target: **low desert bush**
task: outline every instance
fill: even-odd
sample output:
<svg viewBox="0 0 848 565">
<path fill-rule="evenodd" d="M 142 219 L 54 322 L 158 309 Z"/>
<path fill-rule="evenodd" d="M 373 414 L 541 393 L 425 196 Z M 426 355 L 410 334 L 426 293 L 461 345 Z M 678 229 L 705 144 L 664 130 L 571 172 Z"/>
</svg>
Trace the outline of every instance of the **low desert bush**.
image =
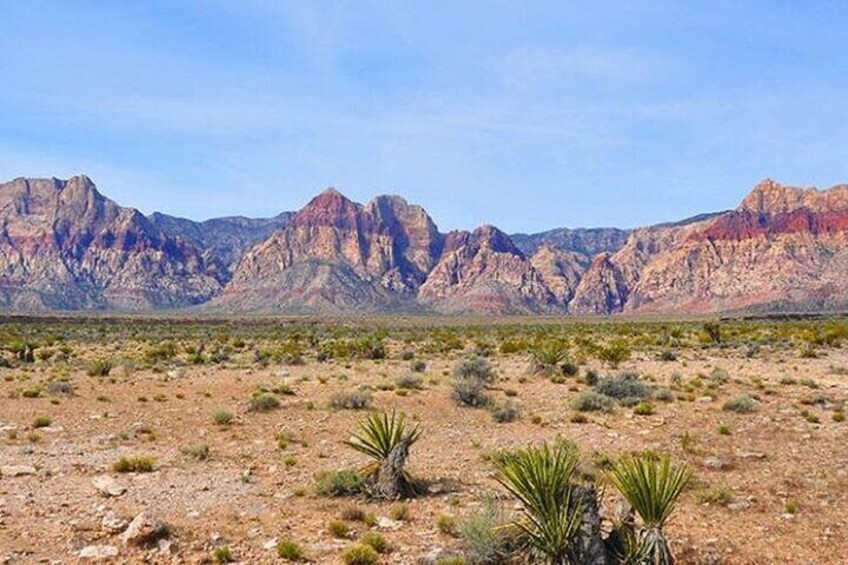
<svg viewBox="0 0 848 565">
<path fill-rule="evenodd" d="M 613 409 L 614 401 L 609 397 L 594 391 L 589 390 L 582 392 L 572 399 L 570 403 L 571 407 L 580 412 L 588 412 L 597 411 L 608 412 Z"/>
</svg>

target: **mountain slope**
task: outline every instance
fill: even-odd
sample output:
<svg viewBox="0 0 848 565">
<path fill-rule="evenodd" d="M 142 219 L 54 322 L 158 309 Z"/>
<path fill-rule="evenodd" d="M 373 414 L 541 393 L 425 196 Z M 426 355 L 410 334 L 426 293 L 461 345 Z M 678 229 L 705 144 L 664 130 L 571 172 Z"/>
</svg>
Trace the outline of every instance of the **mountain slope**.
<svg viewBox="0 0 848 565">
<path fill-rule="evenodd" d="M 148 309 L 190 305 L 206 301 L 221 288 L 221 284 L 207 268 L 201 256 L 193 246 L 178 238 L 169 237 L 136 210 L 122 207 L 101 195 L 87 176 L 78 176 L 65 181 L 54 179 L 19 179 L 0 185 L 0 300 L 5 308 L 17 310 L 70 309 Z"/>
<path fill-rule="evenodd" d="M 600 315 L 621 312 L 689 313 L 750 310 L 834 309 L 848 307 L 848 184 L 822 191 L 785 186 L 770 180 L 759 183 L 733 210 L 635 229 L 565 229 L 509 236 L 492 226 L 442 234 L 424 209 L 393 195 L 377 196 L 365 205 L 354 202 L 330 188 L 298 211 L 264 219 L 229 217 L 197 222 L 156 213 L 148 217 L 105 198 L 86 176 L 68 179 L 19 179 L 0 185 L 0 308 L 16 311 L 112 309 L 139 310 L 194 307 L 210 312 L 307 313 L 339 314 L 401 312 L 463 314 L 555 314 Z"/>
<path fill-rule="evenodd" d="M 189 242 L 201 252 L 206 263 L 214 267 L 220 278 L 228 280 L 234 265 L 248 249 L 257 243 L 264 240 L 276 230 L 288 224 L 294 213 L 285 212 L 270 218 L 249 218 L 238 216 L 215 218 L 199 222 L 155 212 L 147 218 L 164 233 L 172 237 L 177 237 Z"/>
<path fill-rule="evenodd" d="M 618 303 L 605 306 L 580 296 L 584 311 L 602 313 L 621 311 L 644 312 L 708 312 L 756 309 L 781 310 L 797 308 L 832 309 L 848 304 L 848 286 L 844 282 L 848 276 L 848 186 L 842 185 L 823 191 L 785 186 L 767 179 L 756 186 L 735 210 L 681 226 L 664 226 L 634 231 L 623 248 L 608 259 L 611 265 L 620 272 L 627 288 Z"/>
<path fill-rule="evenodd" d="M 441 249 L 441 236 L 430 218 L 423 209 L 395 196 L 378 197 L 364 206 L 351 201 L 334 189 L 329 189 L 313 199 L 291 219 L 290 223 L 245 253 L 234 269 L 233 278 L 220 298 L 212 304 L 217 310 L 237 306 L 241 309 L 263 311 L 269 308 L 299 311 L 312 309 L 319 312 L 352 310 L 415 309 L 414 297 Z"/>
</svg>

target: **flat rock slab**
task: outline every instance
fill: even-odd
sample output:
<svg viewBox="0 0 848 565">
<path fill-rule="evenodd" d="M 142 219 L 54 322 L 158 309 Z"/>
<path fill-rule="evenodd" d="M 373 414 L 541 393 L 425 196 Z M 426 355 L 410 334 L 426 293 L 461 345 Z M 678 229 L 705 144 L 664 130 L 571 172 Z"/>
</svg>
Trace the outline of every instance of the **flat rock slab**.
<svg viewBox="0 0 848 565">
<path fill-rule="evenodd" d="M 118 548 L 114 546 L 102 545 L 93 545 L 83 548 L 78 555 L 80 559 L 85 560 L 99 561 L 111 559 L 117 557 L 119 553 Z"/>
<path fill-rule="evenodd" d="M 102 494 L 112 497 L 116 497 L 125 493 L 127 489 L 124 485 L 121 484 L 109 475 L 100 475 L 92 479 L 92 485 Z"/>
<path fill-rule="evenodd" d="M 26 465 L 8 465 L 0 467 L 0 476 L 7 477 L 13 477 L 29 475 L 33 475 L 37 472 L 34 467 Z"/>
<path fill-rule="evenodd" d="M 167 532 L 167 527 L 163 522 L 149 514 L 142 512 L 135 517 L 124 532 L 122 536 L 123 543 L 126 545 L 134 545 L 138 546 L 150 544 L 155 542 Z"/>
</svg>

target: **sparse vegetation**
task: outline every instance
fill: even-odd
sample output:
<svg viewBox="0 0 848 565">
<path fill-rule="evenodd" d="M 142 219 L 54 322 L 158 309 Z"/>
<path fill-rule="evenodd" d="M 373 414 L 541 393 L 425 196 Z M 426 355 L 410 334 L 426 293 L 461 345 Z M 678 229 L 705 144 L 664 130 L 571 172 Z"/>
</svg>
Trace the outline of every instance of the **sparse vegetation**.
<svg viewBox="0 0 848 565">
<path fill-rule="evenodd" d="M 381 561 L 378 553 L 374 548 L 369 545 L 361 544 L 352 546 L 343 552 L 342 559 L 345 565 L 376 565 Z"/>
<path fill-rule="evenodd" d="M 373 479 L 369 489 L 372 495 L 387 499 L 414 494 L 415 490 L 413 482 L 405 470 L 405 465 L 411 448 L 420 437 L 421 432 L 417 426 L 407 426 L 405 414 L 393 412 L 389 415 L 385 412 L 381 414 L 372 414 L 359 423 L 359 431 L 345 444 L 374 460 L 363 471 L 364 477 Z"/>
<path fill-rule="evenodd" d="M 120 473 L 145 473 L 154 472 L 156 465 L 156 459 L 151 456 L 131 456 L 127 457 L 122 457 L 113 464 L 113 471 Z"/>
<path fill-rule="evenodd" d="M 740 396 L 725 402 L 722 408 L 725 411 L 740 413 L 751 413 L 757 411 L 757 402 L 749 396 Z"/>
<path fill-rule="evenodd" d="M 372 401 L 370 392 L 363 390 L 350 391 L 340 392 L 333 395 L 330 400 L 330 405 L 333 409 L 342 410 L 340 409 L 355 410 L 364 410 L 371 407 Z"/>
<path fill-rule="evenodd" d="M 641 564 L 666 559 L 668 530 L 678 562 L 700 562 L 733 549 L 739 559 L 754 562 L 762 555 L 782 555 L 788 541 L 752 530 L 741 545 L 734 536 L 754 518 L 766 532 L 838 522 L 838 504 L 817 504 L 822 492 L 837 492 L 844 450 L 834 439 L 844 430 L 847 323 L 840 319 L 720 320 L 720 342 L 714 341 L 699 322 L 664 323 L 623 317 L 611 320 L 476 320 L 461 324 L 434 318 L 421 322 L 412 317 L 366 325 L 354 320 L 216 321 L 186 319 L 167 324 L 141 319 L 122 324 L 79 318 L 73 322 L 4 320 L 0 330 L 0 445 L 9 461 L 2 466 L 20 477 L 2 477 L 10 488 L 37 479 L 45 497 L 67 496 L 69 512 L 88 512 L 81 504 L 92 492 L 91 479 L 104 474 L 128 489 L 114 512 L 141 496 L 152 511 L 164 507 L 176 488 L 198 501 L 175 527 L 180 558 L 222 563 L 273 559 L 275 544 L 281 561 L 343 562 L 342 554 L 387 563 L 432 554 L 434 564 L 545 563 L 544 551 L 580 562 L 585 533 L 571 533 L 570 515 L 585 520 L 596 504 L 604 518 L 601 542 L 611 564 L 621 555 Z M 547 463 L 522 464 L 541 473 L 517 488 L 543 493 L 552 484 L 561 514 L 528 495 L 524 501 L 509 490 L 504 468 L 515 463 L 535 438 L 547 438 L 548 450 L 569 449 L 579 461 L 567 480 L 542 479 Z M 651 508 L 670 507 L 682 517 L 666 530 L 655 510 L 627 514 L 626 488 L 611 479 L 624 461 L 641 460 L 642 490 Z M 260 503 L 276 521 L 256 520 L 257 537 L 243 538 L 228 530 L 213 538 L 220 517 L 243 515 L 246 529 Z M 673 495 L 665 453 L 677 454 L 699 471 L 682 494 Z M 49 516 L 36 500 L 31 512 L 4 524 L 13 536 L 40 527 Z M 396 495 L 381 495 L 379 470 L 385 466 L 402 479 Z M 799 559 L 824 558 L 812 541 L 792 538 Z M 601 350 L 617 344 L 631 353 L 618 371 Z M 148 555 L 122 544 L 120 556 L 130 561 Z M 58 521 L 54 526 L 65 544 L 75 532 Z M 788 436 L 797 437 L 790 460 L 781 457 Z M 91 369 L 99 359 L 114 365 L 106 375 Z M 842 530 L 832 529 L 827 538 L 834 547 L 843 541 Z M 585 453 L 578 458 L 576 446 L 554 437 L 567 433 Z M 504 482 L 491 497 L 492 471 Z M 542 518 L 552 527 L 541 533 L 532 517 Z M 378 448 L 352 451 L 345 442 Z M 411 439 L 402 454 L 397 437 Z M 116 473 L 152 473 L 144 478 Z"/>
</svg>

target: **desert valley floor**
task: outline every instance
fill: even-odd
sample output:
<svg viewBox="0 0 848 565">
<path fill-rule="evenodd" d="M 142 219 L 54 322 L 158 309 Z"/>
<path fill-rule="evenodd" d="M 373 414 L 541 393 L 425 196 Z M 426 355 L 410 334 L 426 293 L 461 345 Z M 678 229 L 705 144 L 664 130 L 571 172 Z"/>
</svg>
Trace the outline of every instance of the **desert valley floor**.
<svg viewBox="0 0 848 565">
<path fill-rule="evenodd" d="M 842 409 L 848 393 L 848 324 L 844 320 L 689 322 L 465 321 L 301 321 L 211 322 L 101 319 L 9 320 L 0 325 L 5 362 L 0 370 L 0 557 L 2 563 L 74 563 L 87 558 L 126 563 L 285 562 L 280 546 L 289 543 L 313 563 L 344 563 L 343 555 L 369 532 L 378 532 L 389 548 L 381 548 L 379 563 L 476 563 L 466 523 L 494 504 L 507 519 L 517 503 L 495 480 L 492 459 L 498 451 L 562 437 L 575 443 L 581 452 L 580 478 L 604 483 L 610 465 L 622 454 L 638 451 L 666 453 L 694 473 L 665 531 L 680 563 L 841 563 L 848 545 L 848 428 Z M 425 494 L 402 502 L 379 502 L 360 496 L 330 496 L 319 488 L 320 479 L 341 469 L 362 469 L 368 459 L 344 444 L 369 410 L 402 410 L 420 425 L 421 439 L 412 446 L 407 471 L 428 483 Z M 489 407 L 461 406 L 453 397 L 454 368 L 473 358 L 483 358 L 496 375 L 483 391 Z M 635 401 L 613 399 L 599 411 L 578 401 L 595 380 L 632 372 L 649 392 Z M 168 528 L 156 542 L 138 545 L 126 532 L 128 523 L 141 513 Z M 537 351 L 554 347 L 562 352 L 546 370 Z M 612 515 L 617 499 L 613 488 L 603 488 L 605 514 Z"/>
</svg>

